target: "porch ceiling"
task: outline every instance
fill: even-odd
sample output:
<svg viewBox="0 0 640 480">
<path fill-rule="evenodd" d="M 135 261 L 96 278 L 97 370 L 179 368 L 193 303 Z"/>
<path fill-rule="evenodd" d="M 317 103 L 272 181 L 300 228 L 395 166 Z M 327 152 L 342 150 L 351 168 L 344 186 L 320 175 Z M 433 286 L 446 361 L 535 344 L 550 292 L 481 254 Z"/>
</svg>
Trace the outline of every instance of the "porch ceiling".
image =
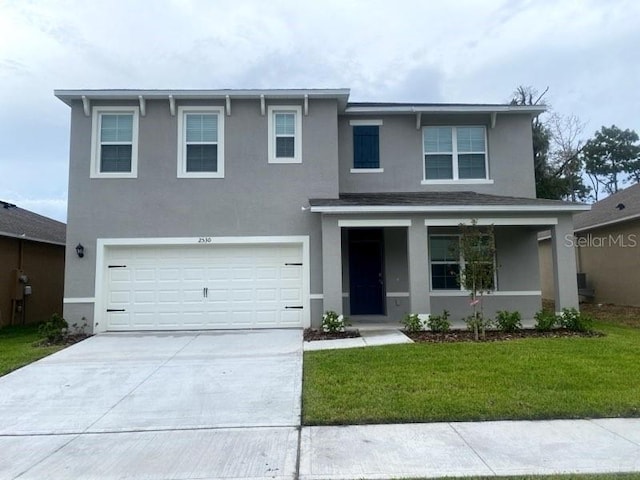
<svg viewBox="0 0 640 480">
<path fill-rule="evenodd" d="M 496 213 L 503 212 L 507 213 L 522 212 L 574 212 L 590 210 L 590 206 L 583 204 L 543 199 L 513 197 L 484 194 L 468 191 L 461 192 L 424 192 L 340 194 L 339 198 L 329 199 L 309 199 L 311 212 L 328 213 L 411 213 L 426 212 L 441 213 L 464 212 L 491 212 Z"/>
</svg>

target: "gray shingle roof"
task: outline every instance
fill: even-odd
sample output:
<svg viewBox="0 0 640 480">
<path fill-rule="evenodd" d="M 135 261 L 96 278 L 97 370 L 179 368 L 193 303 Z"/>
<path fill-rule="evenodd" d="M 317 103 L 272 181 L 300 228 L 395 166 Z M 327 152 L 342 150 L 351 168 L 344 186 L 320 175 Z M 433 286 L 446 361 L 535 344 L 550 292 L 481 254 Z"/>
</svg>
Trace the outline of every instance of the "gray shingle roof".
<svg viewBox="0 0 640 480">
<path fill-rule="evenodd" d="M 31 240 L 64 245 L 66 241 L 66 226 L 65 224 L 18 207 L 8 202 L 0 201 L 0 236 L 7 236 Z"/>
<path fill-rule="evenodd" d="M 640 184 L 636 184 L 593 204 L 591 210 L 574 216 L 574 230 L 584 230 L 599 225 L 607 223 L 616 223 L 628 220 L 634 217 L 640 216 Z M 623 205 L 625 208 L 617 208 L 618 205 Z"/>
<path fill-rule="evenodd" d="M 310 207 L 354 207 L 358 206 L 413 207 L 436 207 L 475 206 L 534 207 L 573 210 L 584 206 L 579 204 L 554 200 L 514 197 L 484 194 L 468 191 L 460 192 L 420 192 L 384 193 L 340 194 L 338 199 L 309 199 Z"/>
</svg>

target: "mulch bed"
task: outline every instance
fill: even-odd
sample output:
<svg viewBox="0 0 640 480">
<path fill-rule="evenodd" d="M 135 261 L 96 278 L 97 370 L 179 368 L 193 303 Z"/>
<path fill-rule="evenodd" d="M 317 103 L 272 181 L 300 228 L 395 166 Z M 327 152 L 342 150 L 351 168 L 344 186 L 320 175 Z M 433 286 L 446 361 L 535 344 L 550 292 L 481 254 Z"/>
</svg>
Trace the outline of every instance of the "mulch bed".
<svg viewBox="0 0 640 480">
<path fill-rule="evenodd" d="M 349 330 L 349 329 L 344 332 L 328 333 L 320 330 L 308 328 L 304 330 L 304 336 L 303 334 L 304 341 L 310 341 L 329 340 L 349 338 L 357 338 L 361 336 L 358 330 Z"/>
<path fill-rule="evenodd" d="M 576 332 L 563 329 L 557 329 L 547 332 L 542 332 L 532 329 L 525 329 L 512 333 L 508 333 L 492 330 L 486 331 L 486 338 L 484 341 L 481 336 L 479 342 L 488 342 L 505 341 L 526 338 L 553 338 L 576 337 L 601 337 L 605 334 L 596 331 L 590 332 Z M 470 342 L 475 341 L 473 332 L 465 330 L 453 330 L 445 334 L 441 334 L 428 331 L 423 331 L 410 333 L 403 330 L 403 333 L 416 342 L 423 343 L 440 343 L 463 342 Z"/>
</svg>

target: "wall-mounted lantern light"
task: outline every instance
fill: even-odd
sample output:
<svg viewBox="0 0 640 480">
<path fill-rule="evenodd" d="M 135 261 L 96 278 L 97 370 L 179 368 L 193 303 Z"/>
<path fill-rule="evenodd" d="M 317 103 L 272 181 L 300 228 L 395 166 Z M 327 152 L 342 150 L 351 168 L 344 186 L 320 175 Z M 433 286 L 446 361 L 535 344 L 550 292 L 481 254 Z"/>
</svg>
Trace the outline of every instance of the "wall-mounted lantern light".
<svg viewBox="0 0 640 480">
<path fill-rule="evenodd" d="M 84 247 L 80 242 L 76 247 L 75 249 L 77 254 L 79 258 L 83 258 L 84 256 Z"/>
</svg>

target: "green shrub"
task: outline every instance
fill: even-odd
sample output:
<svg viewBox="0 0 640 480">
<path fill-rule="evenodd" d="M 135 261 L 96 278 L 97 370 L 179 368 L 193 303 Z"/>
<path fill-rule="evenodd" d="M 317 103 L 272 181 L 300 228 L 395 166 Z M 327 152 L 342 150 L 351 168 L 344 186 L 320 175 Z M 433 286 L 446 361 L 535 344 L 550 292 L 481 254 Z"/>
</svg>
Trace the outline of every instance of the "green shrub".
<svg viewBox="0 0 640 480">
<path fill-rule="evenodd" d="M 348 324 L 344 316 L 334 311 L 328 311 L 323 315 L 322 326 L 322 330 L 326 333 L 333 333 L 344 332 L 345 328 Z"/>
<path fill-rule="evenodd" d="M 61 343 L 68 331 L 68 324 L 64 318 L 56 313 L 52 315 L 50 320 L 39 325 L 38 329 L 38 333 L 41 338 L 46 340 L 51 343 Z"/>
<path fill-rule="evenodd" d="M 427 323 L 428 328 L 432 331 L 436 333 L 441 333 L 443 334 L 449 331 L 451 324 L 449 320 L 449 312 L 446 310 L 444 310 L 442 315 L 432 315 L 428 318 Z"/>
<path fill-rule="evenodd" d="M 490 326 L 490 320 L 486 320 L 483 316 L 481 312 L 478 311 L 468 316 L 463 319 L 467 326 L 468 330 L 474 332 L 474 339 L 477 340 L 479 339 L 479 332 L 483 339 L 487 337 L 485 333 L 486 327 Z"/>
<path fill-rule="evenodd" d="M 552 312 L 541 310 L 534 315 L 535 321 L 536 319 L 535 329 L 542 332 L 550 331 L 558 325 L 559 317 Z"/>
<path fill-rule="evenodd" d="M 568 330 L 578 332 L 591 332 L 593 329 L 594 320 L 590 316 L 581 313 L 574 308 L 564 308 L 561 315 L 558 317 L 560 326 Z"/>
<path fill-rule="evenodd" d="M 405 330 L 410 333 L 413 333 L 424 330 L 424 323 L 420 318 L 418 314 L 407 314 L 402 321 Z"/>
<path fill-rule="evenodd" d="M 498 311 L 496 315 L 495 322 L 496 328 L 501 331 L 507 333 L 511 333 L 516 332 L 522 328 L 521 319 L 521 314 L 517 311 L 510 312 L 508 311 Z"/>
</svg>

